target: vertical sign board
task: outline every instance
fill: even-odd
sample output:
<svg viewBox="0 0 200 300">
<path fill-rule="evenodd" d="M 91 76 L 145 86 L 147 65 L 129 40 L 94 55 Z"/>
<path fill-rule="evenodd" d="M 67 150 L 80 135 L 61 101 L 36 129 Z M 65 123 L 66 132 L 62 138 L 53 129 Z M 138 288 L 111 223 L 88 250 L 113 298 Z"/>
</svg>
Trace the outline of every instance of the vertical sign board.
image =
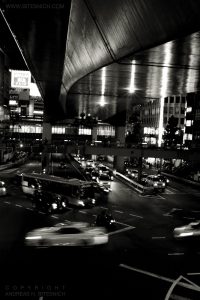
<svg viewBox="0 0 200 300">
<path fill-rule="evenodd" d="M 11 73 L 11 87 L 14 88 L 18 88 L 25 89 L 30 88 L 31 78 L 31 73 L 28 71 L 12 70 Z"/>
</svg>

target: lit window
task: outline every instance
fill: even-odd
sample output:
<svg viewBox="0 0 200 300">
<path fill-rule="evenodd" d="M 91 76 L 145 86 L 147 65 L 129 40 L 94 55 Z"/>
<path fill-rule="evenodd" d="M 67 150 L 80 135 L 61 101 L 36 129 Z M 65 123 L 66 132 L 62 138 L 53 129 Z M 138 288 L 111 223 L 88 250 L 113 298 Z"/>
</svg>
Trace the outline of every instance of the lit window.
<svg viewBox="0 0 200 300">
<path fill-rule="evenodd" d="M 186 126 L 191 126 L 192 124 L 192 120 L 187 120 L 186 122 Z"/>
<path fill-rule="evenodd" d="M 187 107 L 186 112 L 192 112 L 192 107 Z"/>
</svg>

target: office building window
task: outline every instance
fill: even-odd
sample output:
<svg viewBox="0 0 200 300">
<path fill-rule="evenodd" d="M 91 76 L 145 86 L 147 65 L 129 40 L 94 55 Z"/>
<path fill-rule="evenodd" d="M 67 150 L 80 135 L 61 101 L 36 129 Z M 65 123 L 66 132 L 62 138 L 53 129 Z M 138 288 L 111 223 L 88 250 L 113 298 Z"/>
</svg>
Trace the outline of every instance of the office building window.
<svg viewBox="0 0 200 300">
<path fill-rule="evenodd" d="M 180 103 L 180 97 L 178 95 L 176 98 L 176 103 Z"/>
<path fill-rule="evenodd" d="M 184 118 L 181 118 L 180 124 L 181 123 L 183 126 L 184 122 Z"/>
<path fill-rule="evenodd" d="M 186 99 L 185 97 L 182 97 L 181 102 L 184 103 L 185 103 Z"/>
<path fill-rule="evenodd" d="M 181 107 L 181 114 L 185 114 L 185 108 Z"/>
<path fill-rule="evenodd" d="M 170 103 L 174 103 L 174 97 L 170 97 Z"/>
<path fill-rule="evenodd" d="M 165 98 L 165 103 L 168 103 L 168 97 Z"/>
</svg>

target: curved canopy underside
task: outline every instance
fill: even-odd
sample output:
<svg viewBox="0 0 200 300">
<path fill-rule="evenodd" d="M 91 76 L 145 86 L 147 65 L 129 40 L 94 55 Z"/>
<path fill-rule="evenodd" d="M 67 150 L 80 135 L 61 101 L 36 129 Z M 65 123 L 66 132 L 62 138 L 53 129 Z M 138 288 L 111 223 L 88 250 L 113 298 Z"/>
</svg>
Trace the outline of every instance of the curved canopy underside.
<svg viewBox="0 0 200 300">
<path fill-rule="evenodd" d="M 12 1 L 6 0 L 4 4 L 4 14 L 18 41 L 31 72 L 39 87 L 45 102 L 46 120 L 52 121 L 77 116 L 82 112 L 95 114 L 102 120 L 137 103 L 143 103 L 146 99 L 197 91 L 199 87 L 199 68 L 200 58 L 199 54 L 200 34 L 200 2 L 196 0 L 170 0 L 166 1 L 154 0 L 111 0 L 107 1 L 97 0 L 86 0 L 56 1 L 56 8 L 47 2 L 48 8 L 36 7 L 28 7 L 24 8 L 21 0 L 18 8 L 9 6 Z M 132 65 L 134 63 L 134 94 L 129 93 Z M 106 87 L 102 91 L 102 81 Z M 31 2 L 36 6 L 37 1 Z M 102 71 L 103 66 L 107 67 Z"/>
</svg>

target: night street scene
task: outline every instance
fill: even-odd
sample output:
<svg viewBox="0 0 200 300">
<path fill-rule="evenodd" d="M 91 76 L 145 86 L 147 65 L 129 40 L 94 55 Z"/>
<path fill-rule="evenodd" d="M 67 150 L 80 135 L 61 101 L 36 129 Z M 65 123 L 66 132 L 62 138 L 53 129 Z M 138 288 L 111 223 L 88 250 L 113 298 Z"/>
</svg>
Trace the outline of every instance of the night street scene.
<svg viewBox="0 0 200 300">
<path fill-rule="evenodd" d="M 0 274 L 0 299 L 73 299 L 200 300 L 200 0 L 106 0 L 1 0 L 0 5 Z"/>
</svg>

